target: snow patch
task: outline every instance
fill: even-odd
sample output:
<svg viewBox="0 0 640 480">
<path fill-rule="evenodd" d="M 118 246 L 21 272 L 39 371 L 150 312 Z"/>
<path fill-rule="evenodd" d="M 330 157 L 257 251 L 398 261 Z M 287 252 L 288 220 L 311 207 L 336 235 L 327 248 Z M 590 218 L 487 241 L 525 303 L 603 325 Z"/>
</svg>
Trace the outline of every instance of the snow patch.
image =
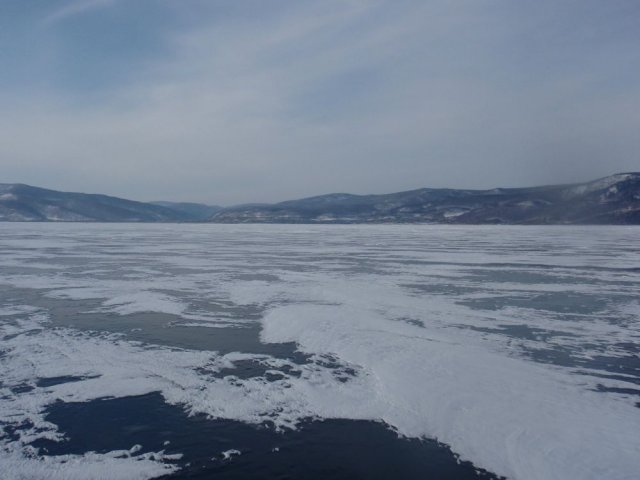
<svg viewBox="0 0 640 480">
<path fill-rule="evenodd" d="M 581 185 L 573 187 L 567 190 L 569 193 L 575 195 L 582 195 L 600 190 L 604 190 L 614 186 L 615 184 L 637 177 L 633 174 L 617 174 L 598 180 Z"/>
<path fill-rule="evenodd" d="M 496 354 L 483 348 L 457 342 L 456 336 L 438 338 L 422 333 L 419 327 L 388 321 L 373 312 L 339 306 L 297 305 L 274 309 L 265 317 L 262 339 L 267 342 L 296 342 L 305 353 L 331 352 L 343 361 L 360 366 L 375 382 L 372 389 L 358 401 L 357 407 L 336 396 L 334 402 L 343 404 L 343 409 L 358 408 L 359 414 L 374 419 L 382 419 L 405 436 L 437 438 L 448 444 L 464 458 L 479 466 L 511 478 L 538 480 L 577 478 L 632 478 L 640 464 L 640 445 L 636 442 L 640 419 L 635 407 L 619 402 L 609 402 L 598 393 L 584 390 L 575 376 L 518 359 Z"/>
<path fill-rule="evenodd" d="M 139 291 L 139 292 L 123 294 L 112 297 L 102 303 L 106 310 L 112 311 L 121 315 L 125 315 L 143 312 L 159 312 L 176 315 L 183 315 L 187 308 L 187 305 L 167 295 L 161 293 L 150 291 Z"/>
<path fill-rule="evenodd" d="M 236 449 L 231 449 L 221 452 L 221 453 L 223 457 L 223 460 L 230 460 L 233 456 L 237 456 L 241 455 L 241 451 L 240 451 Z"/>
<path fill-rule="evenodd" d="M 134 456 L 120 456 L 122 452 L 110 452 L 103 454 L 89 452 L 82 455 L 42 456 L 37 455 L 25 456 L 20 452 L 0 448 L 0 464 L 2 468 L 2 479 L 7 480 L 23 480 L 27 479 L 50 480 L 144 480 L 163 476 L 178 471 L 175 465 L 162 463 L 163 453 L 151 453 Z"/>
</svg>

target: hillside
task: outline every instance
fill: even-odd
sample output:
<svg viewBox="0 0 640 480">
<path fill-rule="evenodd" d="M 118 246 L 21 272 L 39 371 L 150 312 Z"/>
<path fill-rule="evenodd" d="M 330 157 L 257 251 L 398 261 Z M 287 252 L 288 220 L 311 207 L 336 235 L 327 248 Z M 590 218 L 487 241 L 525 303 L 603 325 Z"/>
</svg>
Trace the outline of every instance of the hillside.
<svg viewBox="0 0 640 480">
<path fill-rule="evenodd" d="M 60 192 L 21 184 L 0 184 L 0 221 L 48 221 L 71 222 L 168 222 L 189 220 L 187 216 L 180 212 L 161 206 L 103 195 L 93 194 Z"/>
<path fill-rule="evenodd" d="M 624 173 L 581 184 L 545 186 L 526 188 L 499 188 L 488 190 L 422 189 L 391 194 L 371 195 L 333 194 L 267 205 L 227 208 L 213 215 L 209 221 L 223 223 L 435 223 L 470 224 L 640 224 L 640 173 Z"/>
</svg>

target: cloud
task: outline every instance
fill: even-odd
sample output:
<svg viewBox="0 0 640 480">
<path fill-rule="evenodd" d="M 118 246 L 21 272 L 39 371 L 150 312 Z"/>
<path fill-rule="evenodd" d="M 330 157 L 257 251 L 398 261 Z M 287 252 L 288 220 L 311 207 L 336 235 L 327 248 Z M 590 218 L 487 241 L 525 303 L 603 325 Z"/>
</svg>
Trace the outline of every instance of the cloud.
<svg viewBox="0 0 640 480">
<path fill-rule="evenodd" d="M 335 191 L 384 192 L 428 186 L 481 187 L 574 181 L 634 168 L 639 142 L 634 131 L 640 109 L 640 88 L 631 79 L 637 34 L 627 28 L 628 14 L 594 2 L 581 2 L 580 11 L 563 11 L 551 1 L 541 2 L 535 10 L 500 2 L 344 1 L 330 0 L 323 2 L 189 2 L 158 2 L 171 10 L 179 28 L 163 30 L 156 40 L 166 46 L 161 55 L 137 56 L 124 66 L 128 75 L 96 91 L 55 90 L 9 100 L 7 95 L 1 100 L 9 114 L 0 118 L 0 161 L 8 178 L 72 190 L 99 191 L 142 199 L 196 200 L 227 204 L 254 201 L 271 201 Z"/>
<path fill-rule="evenodd" d="M 95 10 L 102 9 L 113 5 L 118 0 L 76 0 L 67 3 L 53 12 L 49 14 L 44 18 L 43 23 L 47 24 L 51 24 L 65 20 L 75 16 Z"/>
</svg>

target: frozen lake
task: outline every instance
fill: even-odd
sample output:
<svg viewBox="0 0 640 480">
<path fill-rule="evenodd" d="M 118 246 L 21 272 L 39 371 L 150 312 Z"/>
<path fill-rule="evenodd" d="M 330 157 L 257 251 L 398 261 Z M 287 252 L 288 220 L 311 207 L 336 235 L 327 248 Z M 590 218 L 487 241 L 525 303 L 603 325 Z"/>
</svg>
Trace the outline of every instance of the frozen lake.
<svg viewBox="0 0 640 480">
<path fill-rule="evenodd" d="M 0 465 L 1 478 L 101 479 L 196 478 L 403 478 L 636 479 L 640 466 L 640 227 L 621 227 L 181 225 L 101 224 L 5 224 L 0 224 Z"/>
</svg>

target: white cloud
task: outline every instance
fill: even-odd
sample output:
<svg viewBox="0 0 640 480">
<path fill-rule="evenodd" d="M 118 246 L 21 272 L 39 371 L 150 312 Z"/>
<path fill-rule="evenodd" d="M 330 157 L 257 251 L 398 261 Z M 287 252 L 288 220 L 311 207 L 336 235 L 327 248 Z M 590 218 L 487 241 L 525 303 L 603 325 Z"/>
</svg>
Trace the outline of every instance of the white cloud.
<svg viewBox="0 0 640 480">
<path fill-rule="evenodd" d="M 44 22 L 46 24 L 50 24 L 65 20 L 71 17 L 94 10 L 104 8 L 112 5 L 118 0 L 75 0 L 70 2 L 69 2 L 56 10 L 45 17 Z"/>
<path fill-rule="evenodd" d="M 556 39 L 556 25 L 546 35 L 540 24 L 554 13 L 550 10 L 531 18 L 506 6 L 490 8 L 476 2 L 336 1 L 296 2 L 276 11 L 247 12 L 244 16 L 219 19 L 213 11 L 202 13 L 207 20 L 164 39 L 170 46 L 170 54 L 134 64 L 129 80 L 83 105 L 81 95 L 48 94 L 13 109 L 0 119 L 0 156 L 11 179 L 74 190 L 97 191 L 143 199 L 174 199 L 232 203 L 276 200 L 334 191 L 381 192 L 428 186 L 484 187 L 579 180 L 633 168 L 633 155 L 640 145 L 631 127 L 640 109 L 640 88 L 632 86 L 611 91 L 601 86 L 629 55 L 617 39 L 603 38 L 597 56 L 607 62 L 592 71 L 590 54 Z M 531 64 L 519 52 L 534 52 L 536 42 L 557 48 L 555 54 L 575 52 L 572 63 L 558 66 L 548 57 Z"/>
</svg>

